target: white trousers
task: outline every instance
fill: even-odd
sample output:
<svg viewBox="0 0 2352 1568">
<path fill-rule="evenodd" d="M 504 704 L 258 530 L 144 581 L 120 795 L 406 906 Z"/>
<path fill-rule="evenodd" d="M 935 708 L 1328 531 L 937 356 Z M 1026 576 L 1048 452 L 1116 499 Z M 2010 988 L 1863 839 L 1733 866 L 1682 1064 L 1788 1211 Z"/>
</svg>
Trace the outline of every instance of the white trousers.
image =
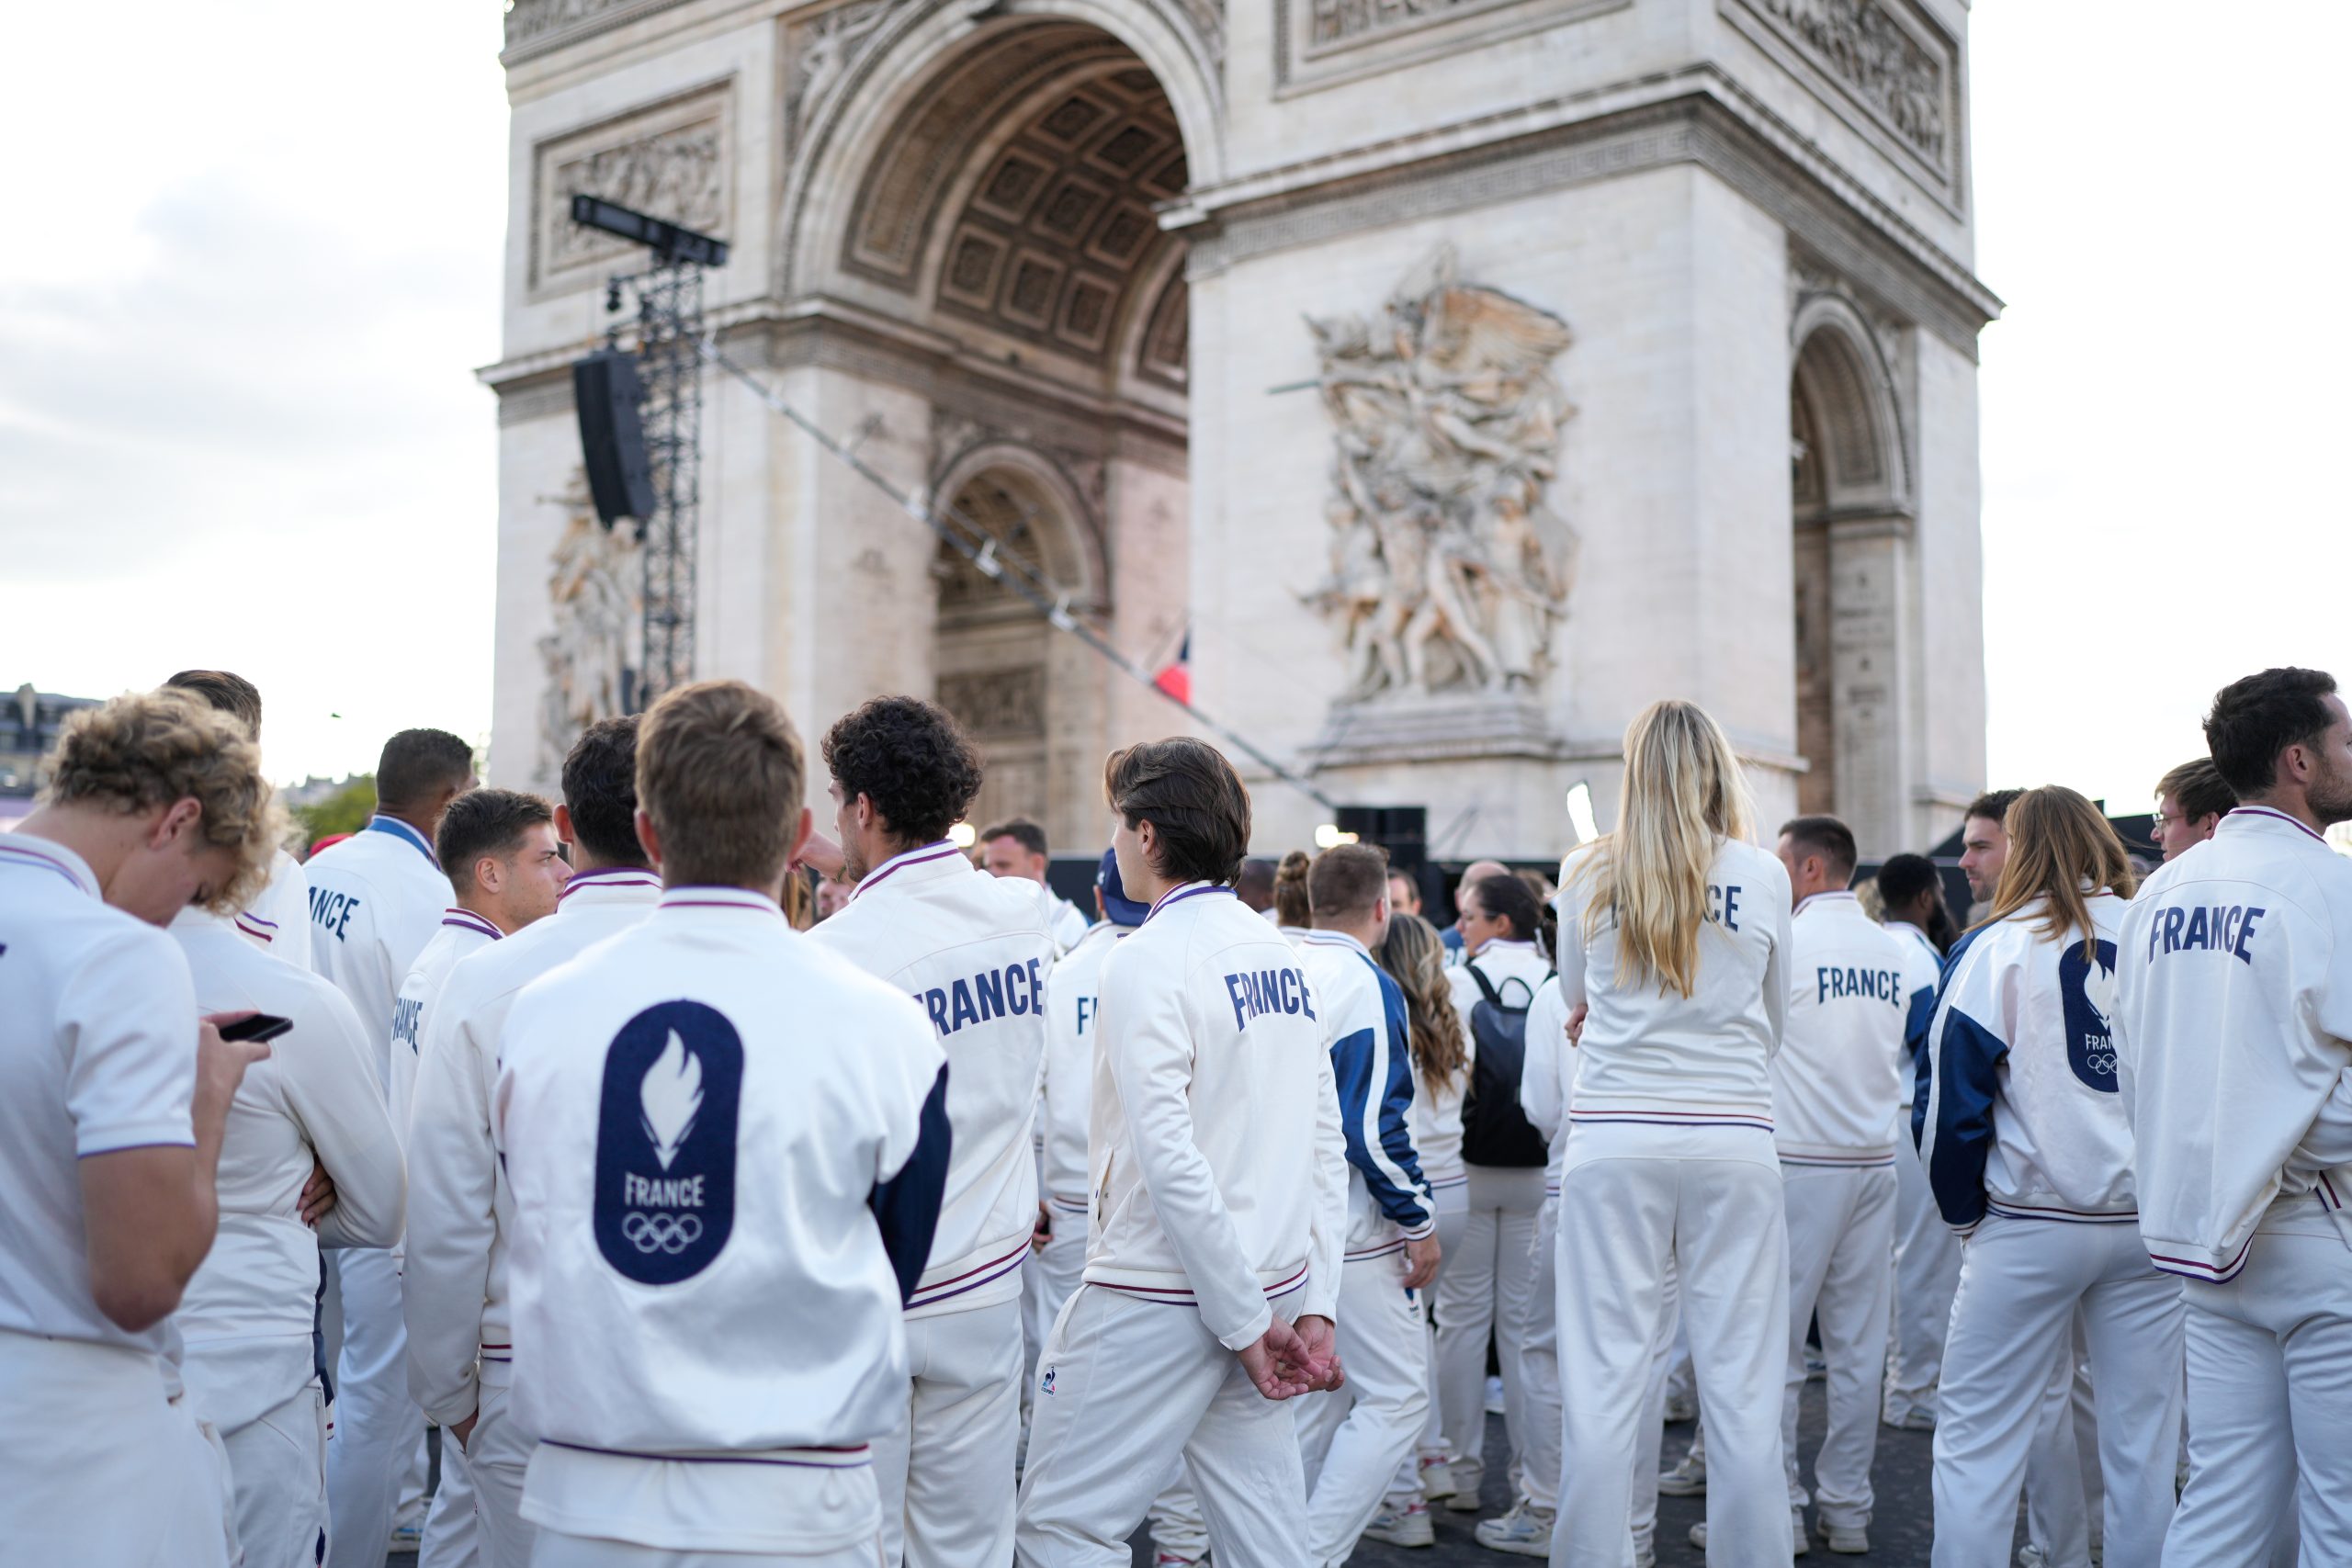
<svg viewBox="0 0 2352 1568">
<path fill-rule="evenodd" d="M 1961 1245 L 1936 1208 L 1923 1165 L 1905 1133 L 1896 1155 L 1894 1323 L 1894 1351 L 1884 1399 L 1887 1413 L 1898 1420 L 1913 1409 L 1934 1410 L 1947 1330 L 1960 1271 Z"/>
<path fill-rule="evenodd" d="M 463 1463 L 470 1480 L 475 1548 L 481 1568 L 526 1568 L 531 1560 L 537 1527 L 521 1515 L 522 1498 L 528 1463 L 537 1442 L 536 1435 L 522 1428 L 512 1401 L 512 1362 L 483 1361 L 479 1368 L 477 1422 L 463 1450 Z M 445 1430 L 444 1463 L 458 1445 Z"/>
<path fill-rule="evenodd" d="M 1427 1346 L 1419 1317 L 1402 1282 L 1408 1267 L 1403 1252 L 1344 1263 L 1337 1308 L 1336 1342 L 1347 1377 L 1341 1389 L 1292 1400 L 1308 1495 L 1309 1562 L 1326 1568 L 1344 1563 L 1380 1506 L 1401 1461 L 1412 1455 L 1427 1413 Z"/>
<path fill-rule="evenodd" d="M 2007 1568 L 2018 1496 L 2056 1365 L 2071 1354 L 2071 1321 L 2079 1303 L 2097 1393 L 2098 1439 L 2106 1484 L 2106 1553 L 2117 1565 L 2155 1563 L 2174 1505 L 2174 1477 L 2181 1416 L 2182 1302 L 2178 1280 L 2153 1269 L 2133 1224 L 2075 1224 L 1988 1215 L 1967 1242 L 1947 1346 L 1934 1445 L 1935 1568 Z"/>
<path fill-rule="evenodd" d="M 1387 1495 L 1387 1506 L 1397 1511 L 1423 1500 L 1419 1469 L 1423 1459 L 1451 1461 L 1453 1456 L 1446 1442 L 1439 1392 L 1433 1303 L 1435 1282 L 1415 1292 L 1415 1303 L 1428 1351 L 1426 1361 L 1427 1413 L 1415 1452 L 1406 1457 Z M 1467 1223 L 1465 1180 L 1432 1188 L 1432 1203 L 1441 1253 L 1440 1278 L 1448 1259 L 1455 1255 Z"/>
<path fill-rule="evenodd" d="M 1015 1460 L 1019 1440 L 1019 1389 L 1023 1359 L 1021 1302 L 1016 1298 L 967 1310 L 907 1319 L 905 1325 L 911 1378 L 905 1418 L 871 1446 L 882 1512 L 882 1546 L 886 1562 L 915 1568 L 1001 1568 L 1012 1551 Z"/>
<path fill-rule="evenodd" d="M 2092 1545 L 2101 1535 L 2103 1499 L 2098 1459 L 2098 1419 L 2087 1371 L 2087 1354 L 2082 1307 L 2076 1306 L 2066 1350 L 2053 1370 L 2029 1456 L 2024 1486 L 2029 1541 L 2039 1549 L 2051 1568 L 2090 1568 Z"/>
<path fill-rule="evenodd" d="M 530 1568 L 878 1568 L 883 1561 L 878 1540 L 808 1555 L 667 1550 L 609 1539 L 580 1536 L 552 1529 L 539 1530 L 529 1562 Z"/>
<path fill-rule="evenodd" d="M 244 1554 L 243 1568 L 314 1568 L 329 1526 L 324 1466 L 326 1438 L 323 1393 L 315 1380 L 293 1396 L 249 1423 L 221 1436 L 233 1483 L 236 1535 Z"/>
<path fill-rule="evenodd" d="M 1524 1415 L 1519 1483 L 1521 1498 L 1532 1508 L 1549 1516 L 1556 1510 L 1560 1473 L 1561 1396 L 1556 1304 L 1558 1199 L 1551 1196 L 1540 1208 L 1532 1246 L 1534 1299 L 1516 1379 Z"/>
<path fill-rule="evenodd" d="M 1815 1502 L 1824 1523 L 1864 1529 L 1870 1521 L 1873 1504 L 1871 1472 L 1875 1453 L 1889 1312 L 1890 1273 L 1897 1179 L 1894 1169 L 1782 1166 L 1789 1242 L 1790 1282 L 1789 1341 L 1782 1425 L 1790 1507 L 1801 1509 L 1809 1499 L 1798 1478 L 1797 1426 L 1799 1399 L 1806 1381 L 1806 1326 L 1817 1315 L 1826 1375 L 1827 1427 L 1815 1465 Z"/>
<path fill-rule="evenodd" d="M 328 1568 L 381 1568 L 401 1470 L 424 1436 L 424 1417 L 409 1392 L 399 1272 L 388 1250 L 345 1249 L 332 1255 L 339 1279 L 344 1326 L 335 1382 L 335 1424 L 327 1451 L 327 1481 L 332 1525 Z"/>
<path fill-rule="evenodd" d="M 1132 1558 L 1126 1542 L 1181 1458 L 1193 1481 L 1217 1568 L 1296 1568 L 1308 1561 L 1304 1477 L 1293 1413 L 1260 1395 L 1234 1353 L 1217 1341 L 1191 1305 L 1143 1301 L 1090 1285 L 1067 1301 L 1042 1359 L 1028 1461 L 1020 1490 L 1014 1561 L 1023 1568 L 1126 1568 Z M 1297 1310 L 1295 1292 L 1272 1303 L 1285 1321 Z"/>
<path fill-rule="evenodd" d="M 1453 1451 L 1456 1480 L 1475 1491 L 1483 1477 L 1487 1354 L 1490 1332 L 1496 1344 L 1505 1388 L 1505 1426 L 1514 1461 L 1524 1450 L 1520 1395 L 1514 1385 L 1533 1313 L 1536 1275 L 1532 1256 L 1537 1217 L 1544 1200 L 1544 1172 L 1541 1168 L 1510 1168 L 1470 1166 L 1465 1191 L 1466 1216 L 1458 1251 L 1445 1254 L 1434 1289 L 1438 1388 L 1444 1437 Z"/>
<path fill-rule="evenodd" d="M 232 1486 L 225 1455 L 217 1434 L 197 1417 L 178 1386 L 177 1374 L 150 1352 L 0 1330 L 0 1560 L 62 1568 L 226 1568 L 234 1559 Z"/>
<path fill-rule="evenodd" d="M 1659 1441 L 1669 1292 L 1678 1275 L 1708 1437 L 1709 1562 L 1717 1568 L 1785 1564 L 1790 1544 L 1781 1416 L 1788 1350 L 1788 1244 L 1780 1169 L 1770 1134 L 1758 1129 L 1668 1130 L 1634 1126 L 1577 1126 L 1570 1134 L 1561 1195 L 1557 1310 L 1564 1428 L 1560 1500 L 1551 1557 L 1557 1568 L 1623 1568 L 1633 1560 L 1636 1451 Z M 1721 1148 L 1723 1157 L 1677 1157 L 1659 1149 Z"/>
<path fill-rule="evenodd" d="M 439 1481 L 431 1496 L 422 1531 L 418 1568 L 481 1568 L 477 1493 L 471 1454 L 444 1430 Z M 395 1523 L 401 1510 L 395 1507 Z"/>
<path fill-rule="evenodd" d="M 2163 1568 L 2207 1568 L 2293 1562 L 2298 1533 L 2305 1568 L 2331 1568 L 2352 1562 L 2352 1253 L 2335 1236 L 2263 1233 L 2255 1235 L 2243 1271 L 2229 1283 L 2185 1282 L 2190 1477 L 2163 1551 Z"/>
</svg>

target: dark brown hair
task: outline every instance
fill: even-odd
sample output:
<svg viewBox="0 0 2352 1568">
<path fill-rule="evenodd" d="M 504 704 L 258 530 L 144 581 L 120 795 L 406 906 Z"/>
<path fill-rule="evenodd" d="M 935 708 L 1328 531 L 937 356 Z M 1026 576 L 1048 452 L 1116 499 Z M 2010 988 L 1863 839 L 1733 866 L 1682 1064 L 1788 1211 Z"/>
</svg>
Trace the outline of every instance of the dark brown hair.
<svg viewBox="0 0 2352 1568">
<path fill-rule="evenodd" d="M 888 832 L 909 845 L 939 841 L 965 814 L 983 780 L 981 757 L 953 717 L 934 705 L 904 695 L 873 698 L 840 719 L 827 732 L 821 743 L 822 758 L 846 800 L 864 794 L 878 811 Z"/>
<path fill-rule="evenodd" d="M 188 692 L 204 699 L 215 709 L 228 713 L 243 723 L 254 739 L 258 739 L 262 716 L 262 702 L 257 688 L 246 679 L 226 671 L 189 670 L 175 673 L 164 683 L 166 688 Z"/>
<path fill-rule="evenodd" d="M 2170 798 L 2182 816 L 2190 822 L 2228 813 L 2239 804 L 2237 795 L 2223 778 L 2211 758 L 2204 756 L 2170 770 L 2158 783 L 2155 793 L 2160 799 Z"/>
<path fill-rule="evenodd" d="M 1158 845 L 1158 874 L 1175 882 L 1204 881 L 1221 885 L 1234 881 L 1250 841 L 1251 810 L 1249 794 L 1228 761 L 1215 748 L 1192 738 L 1177 737 L 1142 743 L 1111 753 L 1105 763 L 1105 798 L 1130 829 L 1148 819 L 1154 826 Z"/>
<path fill-rule="evenodd" d="M 1859 859 L 1855 838 L 1849 828 L 1834 815 L 1812 815 L 1794 818 L 1779 828 L 1780 836 L 1790 838 L 1800 852 L 1810 852 L 1823 857 L 1841 887 L 1850 881 Z"/>
<path fill-rule="evenodd" d="M 503 859 L 515 853 L 529 828 L 552 821 L 552 807 L 538 795 L 496 788 L 478 788 L 457 796 L 443 818 L 435 838 L 436 855 L 454 889 L 461 893 L 474 886 L 474 866 L 485 856 Z"/>
<path fill-rule="evenodd" d="M 1304 851 L 1293 850 L 1284 853 L 1277 866 L 1272 890 L 1272 904 L 1279 926 L 1292 928 L 1306 928 L 1312 924 L 1312 901 L 1307 880 L 1312 862 Z"/>
</svg>

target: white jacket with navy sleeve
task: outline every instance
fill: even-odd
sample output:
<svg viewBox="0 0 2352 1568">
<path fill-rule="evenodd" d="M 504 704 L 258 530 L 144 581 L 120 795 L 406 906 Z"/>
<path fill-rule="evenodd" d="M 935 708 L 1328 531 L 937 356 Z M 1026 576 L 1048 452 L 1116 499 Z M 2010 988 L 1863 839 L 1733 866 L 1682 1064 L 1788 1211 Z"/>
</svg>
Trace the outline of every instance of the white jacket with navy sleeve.
<svg viewBox="0 0 2352 1568">
<path fill-rule="evenodd" d="M 1316 929 L 1299 944 L 1330 1056 L 1349 1172 L 1349 1219 L 1344 1255 L 1349 1261 L 1381 1256 L 1435 1233 L 1434 1207 L 1411 1138 L 1410 1110 L 1415 1092 L 1406 1002 L 1401 989 L 1354 936 Z"/>
<path fill-rule="evenodd" d="M 2154 873 L 2122 924 L 2118 1010 L 2122 1094 L 2141 1156 L 2138 1191 L 2142 1235 L 2156 1267 L 2197 1280 L 2229 1280 L 2241 1269 L 2256 1230 L 2298 1229 L 2341 1212 L 2352 1191 L 2343 1133 L 2339 1086 L 2352 1056 L 2352 863 L 2301 822 L 2265 807 L 2240 807 L 2225 816 L 2214 835 Z"/>
<path fill-rule="evenodd" d="M 1920 1150 L 1936 1203 L 1947 1223 L 1965 1235 L 1987 1213 L 2079 1223 L 2130 1223 L 2135 1216 L 2132 1136 L 2118 1089 L 2114 1029 L 2117 948 L 2127 901 L 2100 890 L 2086 894 L 2094 945 L 2086 953 L 2085 931 L 2048 934 L 2040 900 L 1964 938 L 1948 965 L 1930 1036 L 1932 1056 Z"/>
<path fill-rule="evenodd" d="M 895 856 L 864 876 L 849 904 L 808 932 L 809 937 L 922 1005 L 949 1059 L 947 1111 L 954 1136 L 946 1195 L 928 1267 L 907 1310 L 912 1317 L 968 1310 L 1016 1298 L 1036 1220 L 1037 1169 L 1032 1135 L 1046 1039 L 1045 979 L 1057 951 L 1034 882 L 997 878 L 976 868 L 958 847 L 944 840 Z"/>
<path fill-rule="evenodd" d="M 1090 1144 L 1093 1215 L 1083 1280 L 1143 1299 L 1197 1306 L 1204 1325 L 1227 1348 L 1243 1349 L 1267 1330 L 1273 1298 L 1302 1291 L 1298 1315 L 1334 1315 L 1346 1229 L 1346 1165 L 1331 1065 L 1314 991 L 1295 948 L 1225 886 L 1194 881 L 1163 894 L 1142 927 L 1115 946 L 1103 965 Z"/>
<path fill-rule="evenodd" d="M 1867 916 L 1850 891 L 1814 894 L 1798 906 L 1792 916 L 1789 1007 L 1781 1051 L 1772 1059 L 1776 1146 L 1783 1164 L 1809 1167 L 1883 1167 L 1893 1163 L 1905 1082 L 1903 1041 L 1917 966 L 1903 942 Z"/>
<path fill-rule="evenodd" d="M 773 899 L 737 887 L 670 886 L 652 914 L 526 985 L 507 1013 L 491 1112 L 492 1134 L 514 1190 L 515 1224 L 510 1262 L 517 1425 L 540 1436 L 526 1483 L 525 1514 L 544 1527 L 678 1551 L 821 1553 L 872 1540 L 872 1513 L 842 1517 L 843 1538 L 818 1539 L 792 1511 L 793 1490 L 828 1466 L 866 1463 L 864 1444 L 906 1418 L 908 1362 L 902 1303 L 926 1257 L 947 1164 L 943 1053 L 921 1010 L 903 995 L 792 931 Z M 670 1457 L 692 1461 L 693 1485 L 661 1483 L 644 1464 Z"/>
</svg>

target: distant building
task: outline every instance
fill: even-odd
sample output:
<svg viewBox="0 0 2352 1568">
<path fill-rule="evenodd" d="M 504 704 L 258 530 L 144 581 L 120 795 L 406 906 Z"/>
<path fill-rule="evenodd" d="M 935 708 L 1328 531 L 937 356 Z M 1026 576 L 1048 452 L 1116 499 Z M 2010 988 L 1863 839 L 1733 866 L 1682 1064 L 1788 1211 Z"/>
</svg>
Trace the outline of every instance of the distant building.
<svg viewBox="0 0 2352 1568">
<path fill-rule="evenodd" d="M 95 705 L 101 700 L 39 692 L 29 683 L 20 685 L 0 711 L 0 830 L 7 830 L 30 811 L 35 795 L 47 777 L 42 762 L 54 746 L 67 716 L 75 710 Z"/>
</svg>

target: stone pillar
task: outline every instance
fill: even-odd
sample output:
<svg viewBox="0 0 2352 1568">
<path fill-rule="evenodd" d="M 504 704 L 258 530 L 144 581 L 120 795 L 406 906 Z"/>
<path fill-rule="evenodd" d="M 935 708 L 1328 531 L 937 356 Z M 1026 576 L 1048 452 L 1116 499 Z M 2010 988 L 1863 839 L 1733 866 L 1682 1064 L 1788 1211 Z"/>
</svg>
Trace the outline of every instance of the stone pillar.
<svg viewBox="0 0 2352 1568">
<path fill-rule="evenodd" d="M 1905 738 L 1908 728 L 1907 650 L 1911 638 L 1905 611 L 1911 522 L 1901 515 L 1833 521 L 1826 525 L 1826 588 L 1835 811 L 1852 828 L 1863 856 L 1875 859 L 1906 848 Z"/>
</svg>

